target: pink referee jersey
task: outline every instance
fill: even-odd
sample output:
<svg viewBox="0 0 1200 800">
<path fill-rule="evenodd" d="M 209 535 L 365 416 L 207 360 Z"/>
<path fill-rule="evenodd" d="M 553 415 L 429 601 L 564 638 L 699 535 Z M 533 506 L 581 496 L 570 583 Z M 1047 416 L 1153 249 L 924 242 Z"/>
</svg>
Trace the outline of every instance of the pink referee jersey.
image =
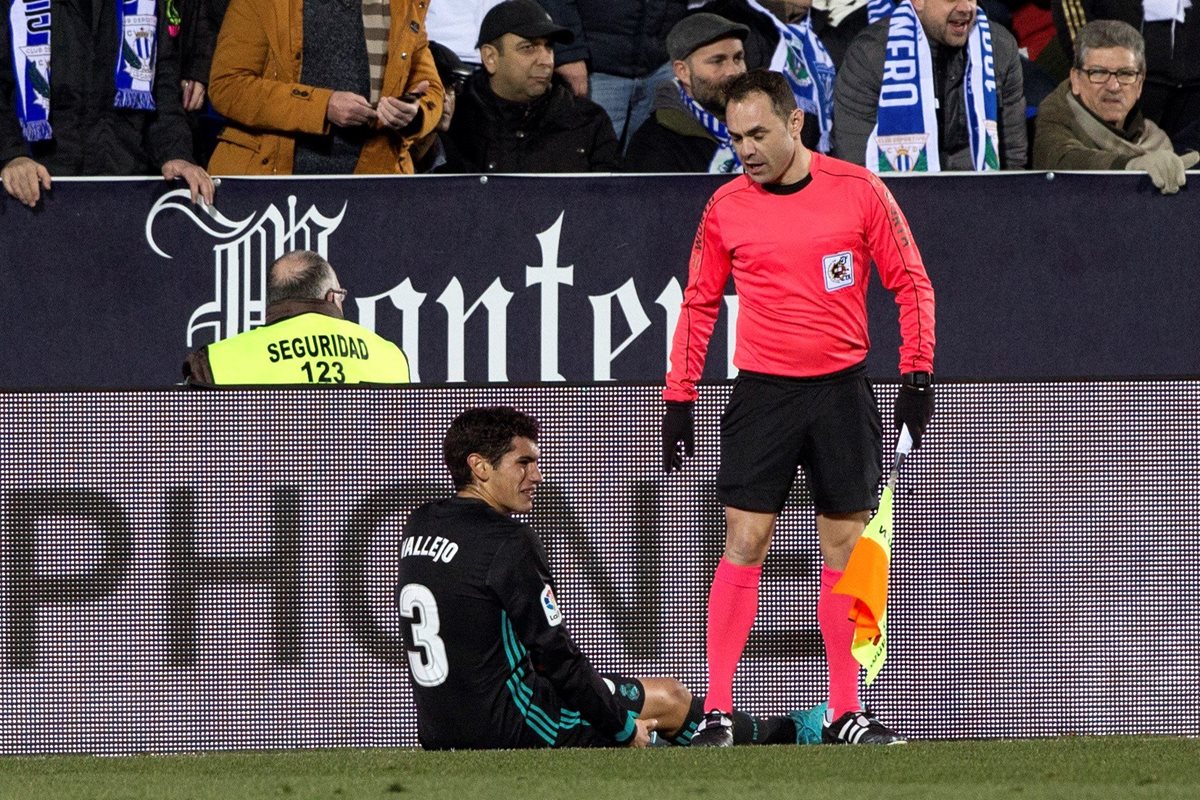
<svg viewBox="0 0 1200 800">
<path fill-rule="evenodd" d="M 869 349 L 866 302 L 870 262 L 874 260 L 884 286 L 894 293 L 901 314 L 900 372 L 932 371 L 934 343 L 934 292 L 903 213 L 882 181 L 865 168 L 813 152 L 810 173 L 797 191 L 771 192 L 742 175 L 718 189 L 707 204 L 694 241 L 679 320 L 674 335 L 664 397 L 668 401 L 693 401 L 728 278 L 733 275 L 739 302 L 734 363 L 737 369 L 787 377 L 814 377 L 833 373 L 862 363 Z"/>
</svg>

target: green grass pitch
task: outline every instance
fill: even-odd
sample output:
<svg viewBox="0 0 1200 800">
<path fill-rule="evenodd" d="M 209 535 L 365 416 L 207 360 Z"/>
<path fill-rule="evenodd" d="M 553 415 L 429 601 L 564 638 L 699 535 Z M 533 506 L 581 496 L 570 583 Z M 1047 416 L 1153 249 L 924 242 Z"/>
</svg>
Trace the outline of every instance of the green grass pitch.
<svg viewBox="0 0 1200 800">
<path fill-rule="evenodd" d="M 1018 798 L 1025 800 L 1200 798 L 1200 740 L 1164 737 L 1078 737 L 1044 740 L 915 742 L 892 748 L 844 747 L 742 747 L 725 750 L 654 748 L 648 750 L 452 752 L 436 753 L 397 749 L 362 749 L 95 757 L 86 756 L 0 757 L 0 798 L 7 800 L 111 800 L 142 798 L 192 800 L 462 798 L 553 800 L 657 799 L 722 800 L 841 800 Z"/>
</svg>

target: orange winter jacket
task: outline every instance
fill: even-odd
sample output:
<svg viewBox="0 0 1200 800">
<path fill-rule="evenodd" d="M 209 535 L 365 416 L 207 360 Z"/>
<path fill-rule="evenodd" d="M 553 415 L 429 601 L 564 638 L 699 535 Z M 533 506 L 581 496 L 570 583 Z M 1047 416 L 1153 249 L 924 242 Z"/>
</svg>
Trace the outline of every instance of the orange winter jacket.
<svg viewBox="0 0 1200 800">
<path fill-rule="evenodd" d="M 296 134 L 323 134 L 330 129 L 325 113 L 332 90 L 299 83 L 303 50 L 303 0 L 231 0 L 214 52 L 208 93 L 215 109 L 231 121 L 220 134 L 208 171 L 215 175 L 251 175 L 292 174 Z M 414 172 L 409 145 L 433 130 L 442 112 L 443 90 L 430 50 L 424 24 L 429 0 L 391 0 L 388 56 L 382 87 L 383 95 L 398 97 L 423 80 L 429 80 L 429 89 L 421 101 L 420 127 L 403 135 L 382 129 L 364 143 L 355 174 L 397 174 Z"/>
</svg>

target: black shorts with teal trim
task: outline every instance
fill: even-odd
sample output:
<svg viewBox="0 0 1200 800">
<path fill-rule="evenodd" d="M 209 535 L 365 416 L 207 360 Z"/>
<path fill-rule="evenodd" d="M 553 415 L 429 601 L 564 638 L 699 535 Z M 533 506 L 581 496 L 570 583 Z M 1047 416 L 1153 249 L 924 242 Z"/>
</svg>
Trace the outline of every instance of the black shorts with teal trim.
<svg viewBox="0 0 1200 800">
<path fill-rule="evenodd" d="M 791 378 L 744 372 L 738 376 L 721 420 L 721 459 L 717 481 L 717 496 L 724 506 L 755 512 L 777 513 L 782 509 L 800 466 L 808 480 L 817 513 L 849 513 L 875 509 L 882 470 L 882 429 L 876 398 L 862 365 L 819 378 Z"/>
</svg>

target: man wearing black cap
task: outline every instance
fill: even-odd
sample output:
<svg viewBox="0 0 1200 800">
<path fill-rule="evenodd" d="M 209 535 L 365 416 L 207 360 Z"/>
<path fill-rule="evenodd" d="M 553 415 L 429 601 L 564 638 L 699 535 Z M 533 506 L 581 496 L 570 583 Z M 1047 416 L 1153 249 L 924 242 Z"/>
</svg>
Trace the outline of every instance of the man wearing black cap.
<svg viewBox="0 0 1200 800">
<path fill-rule="evenodd" d="M 729 81 L 746 71 L 743 42 L 749 33 L 749 27 L 710 13 L 697 13 L 683 19 L 672 28 L 666 41 L 676 79 L 660 84 L 656 92 L 654 113 L 635 133 L 626 154 L 625 169 L 632 172 L 697 172 L 730 173 L 738 169 L 739 164 L 724 126 L 725 88 Z"/>
<path fill-rule="evenodd" d="M 478 42 L 482 67 L 466 82 L 448 134 L 456 149 L 445 172 L 474 172 L 546 173 L 612 171 L 617 166 L 618 144 L 610 121 L 602 108 L 585 98 L 575 97 L 568 88 L 554 80 L 553 43 L 572 41 L 571 31 L 557 25 L 534 0 L 505 0 L 490 10 L 482 21 Z"/>
</svg>

